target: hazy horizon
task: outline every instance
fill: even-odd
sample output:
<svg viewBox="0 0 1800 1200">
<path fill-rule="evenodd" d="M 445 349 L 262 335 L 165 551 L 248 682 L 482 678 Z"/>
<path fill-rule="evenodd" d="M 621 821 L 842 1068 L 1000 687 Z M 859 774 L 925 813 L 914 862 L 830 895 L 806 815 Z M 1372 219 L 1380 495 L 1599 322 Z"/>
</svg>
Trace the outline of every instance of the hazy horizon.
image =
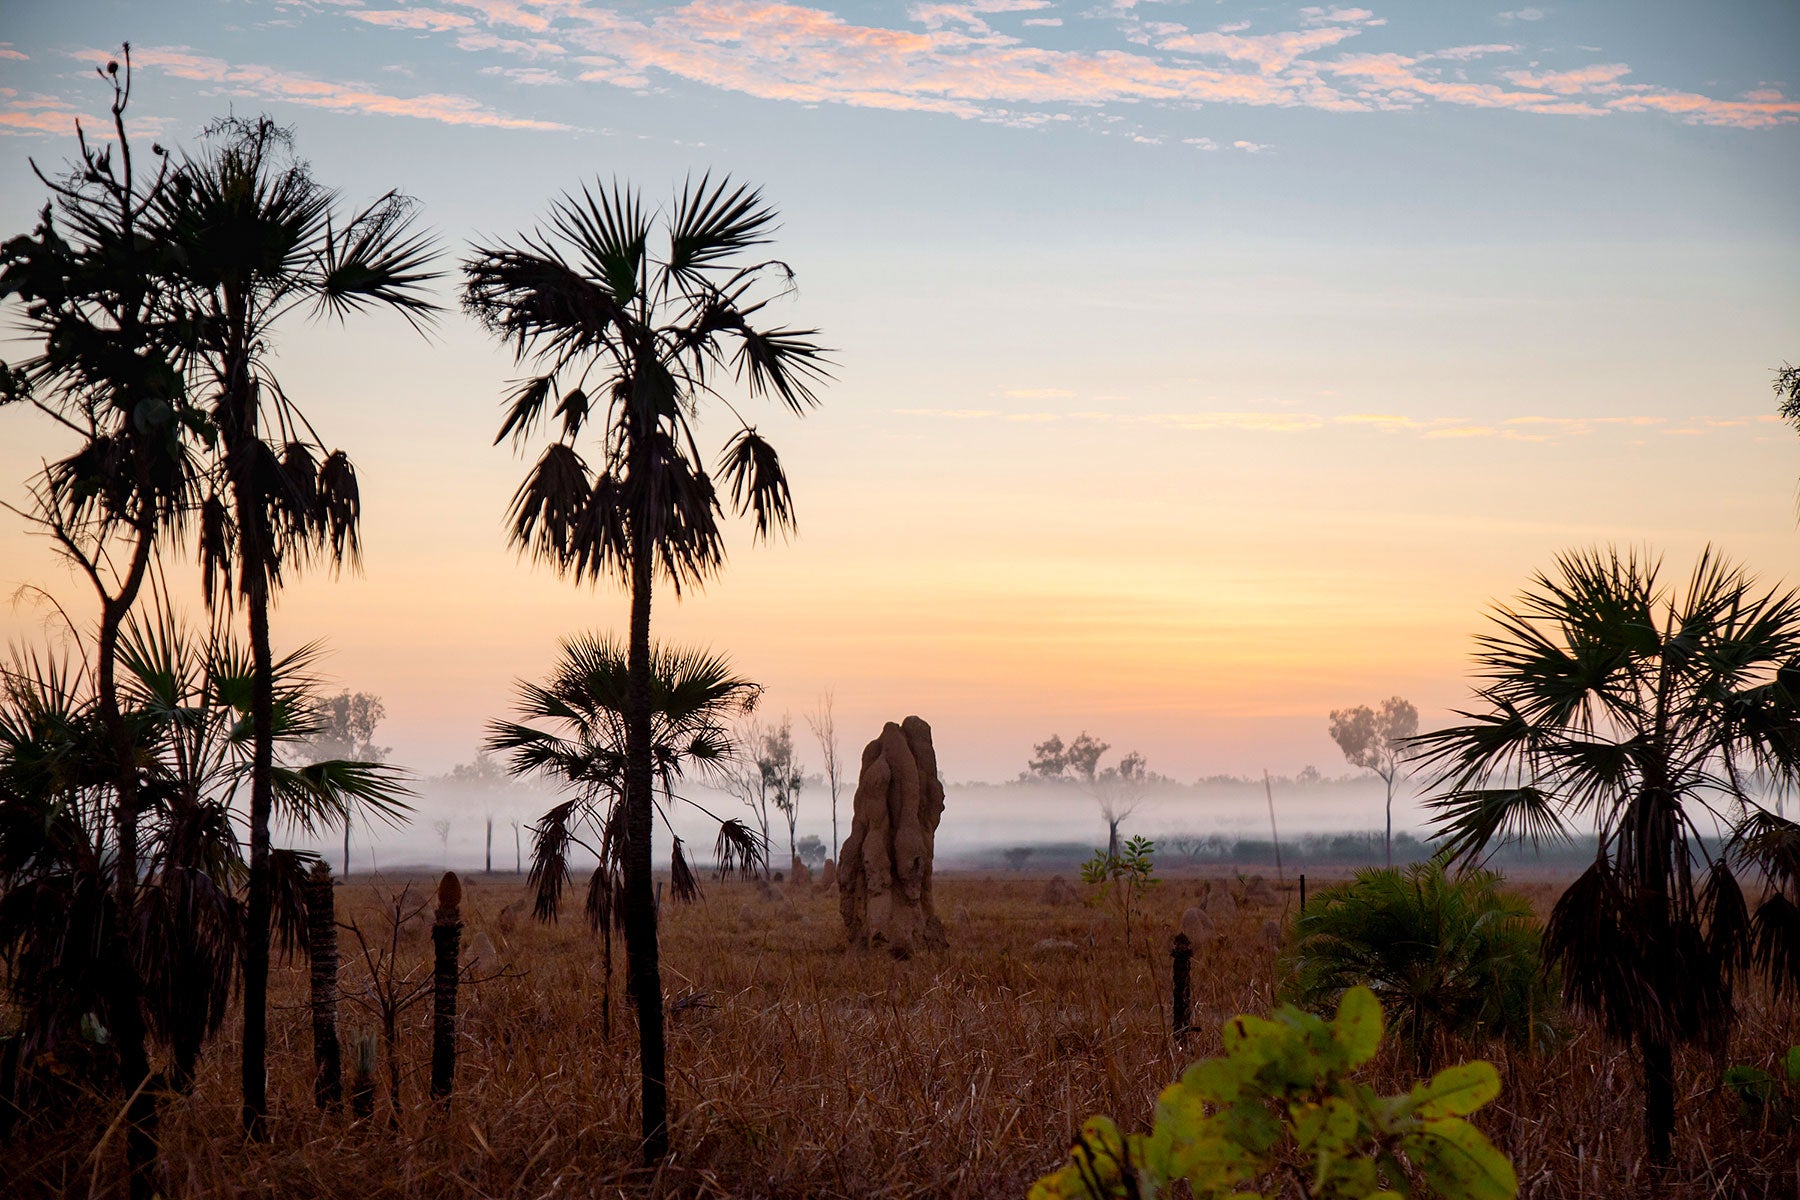
<svg viewBox="0 0 1800 1200">
<path fill-rule="evenodd" d="M 1772 582 L 1798 578 L 1795 432 L 1775 419 L 1770 372 L 1800 354 L 1798 9 L 1788 4 L 1501 9 L 991 0 L 943 5 L 604 4 L 573 0 L 131 4 L 78 0 L 11 13 L 0 60 L 0 224 L 24 234 L 45 197 L 26 160 L 52 167 L 71 154 L 73 119 L 104 111 L 94 67 L 130 38 L 138 71 L 131 120 L 140 137 L 192 148 L 207 117 L 265 111 L 291 126 L 319 178 L 359 202 L 395 186 L 418 198 L 451 273 L 470 242 L 529 229 L 559 192 L 618 177 L 660 203 L 681 180 L 713 169 L 761 186 L 784 219 L 772 250 L 797 273 L 780 319 L 821 329 L 838 374 L 806 421 L 752 406 L 793 480 L 800 535 L 765 548 L 734 526 L 724 575 L 695 595 L 657 594 L 656 636 L 715 647 L 766 688 L 764 715 L 801 717 L 831 688 L 847 752 L 909 712 L 930 720 L 948 779 L 1010 779 L 1044 736 L 1086 731 L 1173 777 L 1346 769 L 1326 730 L 1329 710 L 1404 695 L 1431 729 L 1468 697 L 1468 660 L 1485 612 L 1568 549 L 1607 543 L 1664 551 L 1672 579 L 1710 542 Z M 512 363 L 471 321 L 451 310 L 427 341 L 393 318 L 288 324 L 276 366 L 329 444 L 349 450 L 362 477 L 365 571 L 297 580 L 274 609 L 277 647 L 325 638 L 335 685 L 383 698 L 393 761 L 427 777 L 469 760 L 518 679 L 542 676 L 565 634 L 624 628 L 624 594 L 572 586 L 506 548 L 503 512 L 526 464 L 494 439 Z M 10 514 L 0 521 L 0 641 L 43 637 L 49 614 L 18 589 L 41 584 L 84 620 L 92 605 L 64 566 Z M 16 407 L 0 413 L 0 499 L 20 504 L 23 479 L 61 444 L 49 421 Z M 198 570 L 172 559 L 178 593 Z"/>
</svg>

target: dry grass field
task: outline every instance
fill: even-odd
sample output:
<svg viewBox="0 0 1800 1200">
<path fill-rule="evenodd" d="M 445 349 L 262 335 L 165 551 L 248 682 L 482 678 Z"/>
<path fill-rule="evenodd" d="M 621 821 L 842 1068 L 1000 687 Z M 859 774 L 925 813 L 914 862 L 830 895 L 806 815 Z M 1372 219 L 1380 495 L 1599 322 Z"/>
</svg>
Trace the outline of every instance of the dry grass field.
<svg viewBox="0 0 1800 1200">
<path fill-rule="evenodd" d="M 273 1142 L 246 1146 L 236 1134 L 235 1039 L 228 1034 L 211 1051 L 194 1094 L 169 1103 L 162 1130 L 172 1193 L 185 1197 L 550 1197 L 555 1196 L 1014 1197 L 1062 1158 L 1067 1137 L 1084 1116 L 1101 1110 L 1142 1127 L 1158 1089 L 1194 1058 L 1218 1052 L 1221 1020 L 1273 1004 L 1275 953 L 1262 931 L 1277 909 L 1243 909 L 1195 959 L 1196 1032 L 1179 1045 L 1169 1034 L 1169 929 L 1196 892 L 1195 879 L 1172 879 L 1151 896 L 1149 935 L 1128 951 L 1115 921 L 1095 908 L 1041 905 L 1042 878 L 940 876 L 937 894 L 954 944 L 947 953 L 906 961 L 844 955 L 834 897 L 812 891 L 765 901 L 750 884 L 710 885 L 705 904 L 665 911 L 663 960 L 669 1007 L 675 1158 L 654 1178 L 633 1171 L 635 1059 L 618 955 L 611 1036 L 602 1026 L 605 989 L 597 941 L 579 920 L 501 928 L 500 910 L 523 893 L 516 879 L 467 879 L 465 947 L 482 930 L 520 975 L 464 989 L 457 1093 L 447 1109 L 427 1100 L 429 1001 L 406 1015 L 401 1116 L 390 1123 L 384 1084 L 373 1120 L 321 1114 L 312 1106 L 305 966 L 278 968 L 270 1030 Z M 1535 1059 L 1493 1045 L 1468 1048 L 1500 1065 L 1506 1087 L 1479 1122 L 1517 1164 L 1524 1197 L 1617 1197 L 1653 1194 L 1640 1137 L 1638 1072 L 1632 1056 L 1576 1024 L 1565 1046 Z M 1789 1135 L 1743 1128 L 1733 1100 L 1715 1089 L 1720 1063 L 1693 1052 L 1682 1057 L 1678 1163 L 1659 1193 L 1675 1198 L 1800 1196 L 1800 1146 Z M 109 1194 L 117 1161 L 116 1142 L 94 1152 L 114 1114 L 95 1109 L 91 1122 L 55 1135 L 30 1135 L 6 1151 L 4 1196 Z M 1765 1064 L 1800 1037 L 1800 1016 L 1746 986 L 1729 1060 Z M 394 881 L 355 880 L 340 890 L 339 911 L 371 927 Z M 424 970 L 430 941 L 423 925 L 405 934 L 402 955 Z M 1385 1051 L 1376 1082 L 1405 1087 L 1408 1063 Z M 353 987 L 361 971 L 346 940 L 344 982 Z M 1554 895 L 1553 884 L 1525 885 L 1542 909 Z M 346 1005 L 345 1034 L 374 1022 Z"/>
</svg>

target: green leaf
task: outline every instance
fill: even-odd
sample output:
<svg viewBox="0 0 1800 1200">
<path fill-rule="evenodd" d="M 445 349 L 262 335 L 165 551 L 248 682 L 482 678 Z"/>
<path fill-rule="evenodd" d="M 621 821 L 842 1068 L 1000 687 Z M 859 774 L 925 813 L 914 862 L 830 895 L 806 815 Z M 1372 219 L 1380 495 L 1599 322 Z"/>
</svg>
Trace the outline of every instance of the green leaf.
<svg viewBox="0 0 1800 1200">
<path fill-rule="evenodd" d="M 1463 1116 L 1474 1112 L 1497 1096 L 1500 1090 L 1500 1080 L 1496 1068 L 1484 1061 L 1475 1061 L 1443 1069 L 1427 1083 L 1417 1085 L 1413 1090 L 1417 1115 L 1426 1120 L 1448 1116 Z"/>
<path fill-rule="evenodd" d="M 1359 1066 L 1373 1058 L 1379 1048 L 1383 1030 L 1383 1016 L 1380 1004 L 1371 990 L 1362 985 L 1346 990 L 1341 1001 L 1333 1026 L 1336 1039 L 1345 1051 L 1349 1068 Z"/>
<path fill-rule="evenodd" d="M 1800 1044 L 1790 1048 L 1786 1056 L 1785 1062 L 1787 1078 L 1790 1084 L 1800 1085 Z"/>
<path fill-rule="evenodd" d="M 1455 1117 L 1448 1117 L 1430 1123 L 1423 1131 L 1405 1136 L 1401 1142 L 1402 1151 L 1419 1167 L 1433 1193 L 1447 1200 L 1513 1200 L 1518 1190 L 1517 1178 L 1511 1163 L 1472 1124 Z"/>
</svg>

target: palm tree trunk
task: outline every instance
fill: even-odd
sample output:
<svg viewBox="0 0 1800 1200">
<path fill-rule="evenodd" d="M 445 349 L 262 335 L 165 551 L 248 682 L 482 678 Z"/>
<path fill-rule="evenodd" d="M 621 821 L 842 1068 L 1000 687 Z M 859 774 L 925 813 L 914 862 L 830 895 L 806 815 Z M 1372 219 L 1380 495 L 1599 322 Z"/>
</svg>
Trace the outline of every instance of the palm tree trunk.
<svg viewBox="0 0 1800 1200">
<path fill-rule="evenodd" d="M 652 551 L 640 527 L 633 546 L 632 592 L 628 676 L 625 880 L 625 931 L 629 986 L 638 1020 L 641 1070 L 643 1153 L 646 1165 L 655 1165 L 667 1156 L 669 1144 L 667 1113 L 663 1001 L 658 956 L 657 918 L 652 875 L 653 787 L 650 723 L 650 617 L 652 582 Z"/>
<path fill-rule="evenodd" d="M 1644 1035 L 1640 1040 L 1645 1080 L 1645 1136 L 1647 1153 L 1651 1164 L 1659 1167 L 1668 1166 L 1672 1157 L 1671 1147 L 1675 1121 L 1675 1105 L 1672 1052 L 1667 1041 Z"/>
<path fill-rule="evenodd" d="M 249 625 L 253 664 L 251 717 L 253 741 L 250 823 L 251 844 L 243 989 L 244 1007 L 241 1084 L 242 1095 L 241 1120 L 245 1132 L 256 1141 L 266 1137 L 266 1014 L 271 925 L 270 828 L 272 805 L 273 680 L 266 565 L 249 527 L 255 519 L 244 496 L 240 496 L 242 567 L 249 580 Z"/>
</svg>

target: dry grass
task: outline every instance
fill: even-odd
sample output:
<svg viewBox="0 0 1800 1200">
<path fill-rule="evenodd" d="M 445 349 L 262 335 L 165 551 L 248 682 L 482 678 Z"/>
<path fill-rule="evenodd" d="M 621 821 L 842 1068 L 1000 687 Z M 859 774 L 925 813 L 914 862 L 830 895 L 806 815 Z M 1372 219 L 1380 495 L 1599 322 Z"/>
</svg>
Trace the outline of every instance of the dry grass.
<svg viewBox="0 0 1800 1200">
<path fill-rule="evenodd" d="M 212 1049 L 194 1094 L 169 1103 L 162 1128 L 171 1189 L 176 1196 L 525 1197 L 608 1195 L 920 1197 L 1016 1196 L 1061 1158 L 1067 1136 L 1085 1115 L 1102 1110 L 1141 1127 L 1158 1088 L 1195 1057 L 1217 1052 L 1221 1020 L 1272 1005 L 1274 953 L 1260 933 L 1269 911 L 1243 910 L 1194 961 L 1198 1032 L 1180 1046 L 1169 1036 L 1167 930 L 1194 893 L 1193 880 L 1174 880 L 1151 898 L 1155 949 L 1125 950 L 1116 925 L 1096 910 L 1040 906 L 1041 879 L 942 877 L 939 902 L 954 941 L 950 952 L 909 962 L 843 955 L 834 897 L 813 893 L 769 903 L 743 883 L 710 887 L 706 904 L 665 914 L 663 961 L 669 1004 L 675 1160 L 655 1179 L 634 1173 L 635 1063 L 628 1008 L 617 1002 L 611 1037 L 605 1036 L 598 945 L 578 922 L 496 928 L 498 910 L 521 893 L 518 883 L 473 877 L 465 897 L 466 940 L 482 928 L 526 975 L 465 990 L 457 1094 L 447 1110 L 426 1101 L 429 1013 L 423 1005 L 407 1016 L 402 1117 L 391 1127 L 383 1095 L 372 1122 L 318 1114 L 310 1100 L 310 1042 L 303 966 L 279 968 L 270 1031 L 272 1144 L 248 1146 L 236 1136 L 235 1041 L 229 1036 Z M 1481 1123 L 1518 1166 L 1525 1197 L 1620 1197 L 1650 1192 L 1639 1127 L 1638 1072 L 1633 1058 L 1577 1025 L 1568 1045 L 1535 1060 L 1497 1046 L 1470 1048 L 1500 1065 L 1506 1088 Z M 1742 1128 L 1732 1100 L 1713 1089 L 1720 1064 L 1695 1053 L 1682 1058 L 1678 1164 L 1665 1182 L 1668 1197 L 1792 1197 L 1800 1193 L 1800 1169 L 1792 1136 Z M 114 1114 L 97 1110 L 78 1128 L 29 1136 L 6 1151 L 9 1196 L 109 1192 L 117 1141 L 96 1157 L 94 1146 Z M 1800 1037 L 1793 1004 L 1774 1005 L 1756 987 L 1746 989 L 1730 1060 L 1765 1063 Z M 340 910 L 372 920 L 378 887 L 358 879 L 340 893 Z M 1383 1058 L 1377 1082 L 1404 1087 L 1405 1063 Z M 423 964 L 430 944 L 421 927 L 403 945 Z M 372 1024 L 346 1008 L 346 1033 Z M 1546 906 L 1554 888 L 1533 883 L 1534 899 Z M 1036 948 L 1046 938 L 1075 948 Z"/>
</svg>

